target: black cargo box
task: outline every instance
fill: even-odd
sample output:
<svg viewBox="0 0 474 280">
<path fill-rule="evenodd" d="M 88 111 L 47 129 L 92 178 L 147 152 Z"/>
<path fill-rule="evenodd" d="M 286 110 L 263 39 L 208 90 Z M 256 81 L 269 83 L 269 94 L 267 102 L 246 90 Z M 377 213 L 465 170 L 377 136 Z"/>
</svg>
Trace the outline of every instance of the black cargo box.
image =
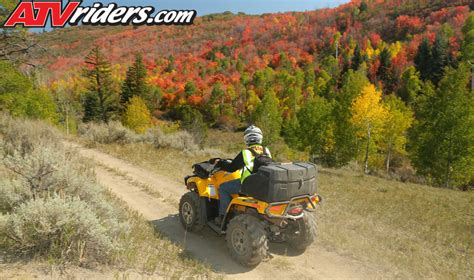
<svg viewBox="0 0 474 280">
<path fill-rule="evenodd" d="M 260 167 L 257 173 L 253 174 L 246 178 L 242 186 L 241 193 L 269 203 L 274 202 L 278 202 L 290 200 L 292 197 L 304 195 L 312 195 L 316 193 L 317 189 L 317 168 L 315 164 L 309 163 L 298 162 L 294 163 L 277 163 Z"/>
</svg>

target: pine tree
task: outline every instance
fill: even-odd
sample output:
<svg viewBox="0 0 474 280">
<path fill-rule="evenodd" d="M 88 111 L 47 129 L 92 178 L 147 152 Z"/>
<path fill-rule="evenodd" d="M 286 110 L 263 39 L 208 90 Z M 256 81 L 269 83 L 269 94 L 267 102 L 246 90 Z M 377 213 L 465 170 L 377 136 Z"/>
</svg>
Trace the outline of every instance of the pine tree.
<svg viewBox="0 0 474 280">
<path fill-rule="evenodd" d="M 270 144 L 275 142 L 279 138 L 282 124 L 282 118 L 279 109 L 279 101 L 274 91 L 271 90 L 266 93 L 261 102 L 256 109 L 253 117 L 255 124 L 261 128 L 265 136 L 264 140 L 266 144 Z"/>
<path fill-rule="evenodd" d="M 362 93 L 354 101 L 351 108 L 352 114 L 352 123 L 357 127 L 357 137 L 365 143 L 364 156 L 363 154 L 364 170 L 367 175 L 369 172 L 369 157 L 371 153 L 373 153 L 375 142 L 380 136 L 382 128 L 387 116 L 387 110 L 381 101 L 381 92 L 376 90 L 374 85 L 370 84 L 363 88 Z"/>
<path fill-rule="evenodd" d="M 363 64 L 358 71 L 349 70 L 345 75 L 341 89 L 336 96 L 333 112 L 333 116 L 335 121 L 334 134 L 334 143 L 335 163 L 338 167 L 344 165 L 356 157 L 358 150 L 356 138 L 356 129 L 352 122 L 351 123 L 352 113 L 351 108 L 353 100 L 360 95 L 363 89 L 369 82 L 366 75 L 365 64 Z"/>
<path fill-rule="evenodd" d="M 434 43 L 432 47 L 431 56 L 432 67 L 431 68 L 430 79 L 436 86 L 443 76 L 444 72 L 446 66 L 451 65 L 452 59 L 449 53 L 449 42 L 447 36 L 442 32 L 438 32 Z"/>
<path fill-rule="evenodd" d="M 358 43 L 355 47 L 353 56 L 351 62 L 351 69 L 356 70 L 358 70 L 360 66 L 363 62 L 364 60 L 359 46 Z"/>
<path fill-rule="evenodd" d="M 127 104 L 131 97 L 138 96 L 147 101 L 151 100 L 150 99 L 150 90 L 145 80 L 147 72 L 146 68 L 143 62 L 142 54 L 136 54 L 134 63 L 128 68 L 125 79 L 122 86 L 122 90 L 120 98 L 120 102 L 123 107 Z"/>
<path fill-rule="evenodd" d="M 418 48 L 418 50 L 414 60 L 416 67 L 420 74 L 420 76 L 423 81 L 427 80 L 431 78 L 432 68 L 432 60 L 431 47 L 429 42 L 427 38 L 424 38 Z"/>
<path fill-rule="evenodd" d="M 379 79 L 383 82 L 385 91 L 387 92 L 391 92 L 393 88 L 393 84 L 392 79 L 393 81 L 391 70 L 391 54 L 388 48 L 384 48 L 381 52 L 379 57 L 380 65 L 377 71 L 377 75 Z"/>
<path fill-rule="evenodd" d="M 461 64 L 457 69 L 450 68 L 446 70 L 444 78 L 440 82 L 439 87 L 436 92 L 431 84 L 427 83 L 424 90 L 425 94 L 417 99 L 415 112 L 417 120 L 410 134 L 410 142 L 411 158 L 418 172 L 433 179 L 435 184 L 449 188 L 464 185 L 474 180 L 474 100 L 471 93 L 468 89 L 469 70 L 466 65 Z"/>
<path fill-rule="evenodd" d="M 141 97 L 137 96 L 132 96 L 126 106 L 126 109 L 124 114 L 123 121 L 124 125 L 128 127 L 138 133 L 144 133 L 147 129 L 151 127 L 151 116 L 149 111 L 144 101 Z"/>
<path fill-rule="evenodd" d="M 420 79 L 419 74 L 414 66 L 410 66 L 402 73 L 401 77 L 400 86 L 396 94 L 407 104 L 411 104 L 422 91 L 422 82 Z"/>
<path fill-rule="evenodd" d="M 84 70 L 84 76 L 89 79 L 88 91 L 85 98 L 83 106 L 84 106 L 84 121 L 101 121 L 107 123 L 114 115 L 118 107 L 117 97 L 112 88 L 112 82 L 110 66 L 109 62 L 106 59 L 97 45 L 89 53 L 86 57 L 85 62 L 87 66 Z"/>
</svg>

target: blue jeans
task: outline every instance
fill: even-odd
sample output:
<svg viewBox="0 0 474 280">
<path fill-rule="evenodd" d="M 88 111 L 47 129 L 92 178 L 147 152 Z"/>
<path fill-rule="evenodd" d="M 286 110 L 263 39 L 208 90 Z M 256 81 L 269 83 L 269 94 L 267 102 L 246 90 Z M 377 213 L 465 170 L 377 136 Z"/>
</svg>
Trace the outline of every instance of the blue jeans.
<svg viewBox="0 0 474 280">
<path fill-rule="evenodd" d="M 224 183 L 220 186 L 219 191 L 220 202 L 219 203 L 219 215 L 225 215 L 227 208 L 230 203 L 232 199 L 232 194 L 237 194 L 239 193 L 241 188 L 241 184 L 240 179 L 235 179 L 237 180 L 232 180 Z"/>
</svg>

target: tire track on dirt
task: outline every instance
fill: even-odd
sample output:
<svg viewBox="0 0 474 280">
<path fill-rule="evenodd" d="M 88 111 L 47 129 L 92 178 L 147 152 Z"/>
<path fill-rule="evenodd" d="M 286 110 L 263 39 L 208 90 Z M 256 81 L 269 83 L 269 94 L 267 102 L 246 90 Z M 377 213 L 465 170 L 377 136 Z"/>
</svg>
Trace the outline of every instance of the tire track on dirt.
<svg viewBox="0 0 474 280">
<path fill-rule="evenodd" d="M 128 204 L 133 209 L 139 212 L 162 232 L 175 242 L 181 244 L 188 254 L 209 264 L 219 273 L 231 278 L 260 279 L 268 279 L 277 277 L 283 279 L 297 278 L 302 279 L 359 279 L 376 278 L 382 276 L 373 269 L 368 268 L 357 261 L 328 251 L 316 243 L 303 254 L 298 256 L 292 256 L 284 244 L 278 244 L 270 243 L 271 259 L 254 268 L 246 268 L 233 261 L 228 253 L 224 236 L 218 236 L 207 227 L 199 234 L 186 232 L 181 226 L 178 216 L 178 202 L 180 198 L 186 191 L 183 185 L 178 184 L 177 181 L 160 174 L 153 173 L 145 169 L 97 150 L 83 147 L 75 143 L 66 142 L 66 145 L 75 148 L 81 156 L 91 159 L 98 164 L 95 169 L 99 182 Z M 143 184 L 152 189 L 155 195 L 143 188 Z"/>
</svg>

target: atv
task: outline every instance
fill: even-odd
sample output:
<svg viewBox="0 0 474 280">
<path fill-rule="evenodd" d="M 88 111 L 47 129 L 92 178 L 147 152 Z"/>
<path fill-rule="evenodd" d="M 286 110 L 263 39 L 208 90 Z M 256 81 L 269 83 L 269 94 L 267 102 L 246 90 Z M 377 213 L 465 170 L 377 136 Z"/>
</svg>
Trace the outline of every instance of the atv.
<svg viewBox="0 0 474 280">
<path fill-rule="evenodd" d="M 315 164 L 307 163 L 271 164 L 267 166 L 261 166 L 256 173 L 251 175 L 243 182 L 240 193 L 233 196 L 221 225 L 214 224 L 214 219 L 218 216 L 219 200 L 219 188 L 222 183 L 240 178 L 240 171 L 230 173 L 220 170 L 210 163 L 213 159 L 208 162 L 202 162 L 193 165 L 193 175 L 185 176 L 185 185 L 189 191 L 182 196 L 179 206 L 179 212 L 180 220 L 186 231 L 199 232 L 207 225 L 218 234 L 226 236 L 226 243 L 232 257 L 242 265 L 252 267 L 258 265 L 267 255 L 267 241 L 286 242 L 291 247 L 302 253 L 316 238 L 316 222 L 313 213 L 317 204 L 321 202 L 321 198 L 316 192 L 316 180 L 317 170 Z"/>
</svg>

